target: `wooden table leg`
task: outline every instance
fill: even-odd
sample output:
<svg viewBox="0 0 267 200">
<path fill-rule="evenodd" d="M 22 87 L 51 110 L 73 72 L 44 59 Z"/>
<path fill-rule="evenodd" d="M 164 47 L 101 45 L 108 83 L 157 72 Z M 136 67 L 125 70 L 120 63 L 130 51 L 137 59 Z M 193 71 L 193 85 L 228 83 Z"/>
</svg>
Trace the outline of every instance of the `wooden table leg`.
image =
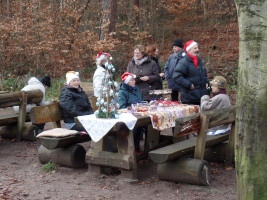
<svg viewBox="0 0 267 200">
<path fill-rule="evenodd" d="M 131 156 L 132 164 L 132 169 L 129 170 L 125 169 L 121 169 L 121 173 L 123 177 L 128 178 L 130 179 L 130 183 L 134 183 L 138 182 L 137 170 L 137 166 L 135 152 L 134 140 L 132 131 L 126 132 L 128 131 L 121 131 L 117 133 L 117 137 L 118 153 L 120 153 L 127 154 Z"/>
<path fill-rule="evenodd" d="M 104 138 L 102 138 L 99 142 L 95 142 L 91 141 L 91 146 L 89 150 L 87 151 L 86 156 L 86 162 L 88 165 L 88 175 L 91 176 L 99 176 L 101 172 L 101 167 L 100 165 L 90 164 L 90 159 L 94 159 L 92 158 L 90 158 L 89 153 L 90 155 L 90 150 L 92 149 L 101 150 L 102 152 L 103 148 Z"/>
<path fill-rule="evenodd" d="M 150 125 L 152 124 L 148 125 L 147 130 L 147 134 L 145 140 L 146 141 L 145 144 L 145 151 L 151 149 L 159 144 L 160 132 L 159 130 L 154 129 L 152 125 Z"/>
</svg>

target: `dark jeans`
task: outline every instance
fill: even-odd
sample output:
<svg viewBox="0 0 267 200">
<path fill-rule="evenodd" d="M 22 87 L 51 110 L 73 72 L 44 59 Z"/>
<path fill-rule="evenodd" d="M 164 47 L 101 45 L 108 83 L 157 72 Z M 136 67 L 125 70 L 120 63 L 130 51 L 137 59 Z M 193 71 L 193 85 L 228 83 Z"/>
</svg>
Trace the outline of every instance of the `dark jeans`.
<svg viewBox="0 0 267 200">
<path fill-rule="evenodd" d="M 140 138 L 142 133 L 143 127 L 137 127 L 139 128 L 134 128 L 133 131 L 134 142 L 135 148 L 136 151 L 140 151 Z"/>
<path fill-rule="evenodd" d="M 184 103 L 182 104 L 193 105 L 200 105 L 200 102 L 189 102 L 185 101 L 181 103 Z"/>
<path fill-rule="evenodd" d="M 76 124 L 70 129 L 73 130 L 82 131 L 86 132 L 86 129 L 85 131 L 84 127 L 77 126 L 77 124 Z"/>
<path fill-rule="evenodd" d="M 38 127 L 38 129 L 43 130 L 45 125 L 45 123 L 41 123 L 43 124 L 32 124 Z"/>
<path fill-rule="evenodd" d="M 171 101 L 178 101 L 179 94 L 179 90 L 172 90 L 171 97 Z"/>
</svg>

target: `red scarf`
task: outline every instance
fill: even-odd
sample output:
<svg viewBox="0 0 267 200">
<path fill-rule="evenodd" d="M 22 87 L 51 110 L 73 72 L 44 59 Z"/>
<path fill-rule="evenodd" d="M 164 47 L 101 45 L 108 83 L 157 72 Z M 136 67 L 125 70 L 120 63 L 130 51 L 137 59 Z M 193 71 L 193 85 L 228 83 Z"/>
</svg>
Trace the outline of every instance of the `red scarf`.
<svg viewBox="0 0 267 200">
<path fill-rule="evenodd" d="M 225 89 L 221 89 L 221 90 L 213 94 L 213 97 L 220 94 L 227 94 L 227 91 Z"/>
<path fill-rule="evenodd" d="M 198 68 L 198 57 L 196 56 L 194 56 L 187 52 L 187 53 L 192 60 L 195 66 Z"/>
</svg>

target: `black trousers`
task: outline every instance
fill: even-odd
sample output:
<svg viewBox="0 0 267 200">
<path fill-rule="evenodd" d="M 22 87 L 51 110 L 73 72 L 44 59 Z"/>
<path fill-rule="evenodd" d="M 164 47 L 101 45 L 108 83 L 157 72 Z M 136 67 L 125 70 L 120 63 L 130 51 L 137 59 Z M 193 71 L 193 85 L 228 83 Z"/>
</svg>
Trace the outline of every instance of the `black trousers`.
<svg viewBox="0 0 267 200">
<path fill-rule="evenodd" d="M 171 97 L 171 101 L 178 101 L 179 95 L 179 90 L 172 90 Z"/>
<path fill-rule="evenodd" d="M 76 125 L 78 124 L 76 124 L 70 129 L 73 130 L 82 131 L 86 132 L 87 131 L 83 128 L 85 127 L 80 127 Z"/>
</svg>

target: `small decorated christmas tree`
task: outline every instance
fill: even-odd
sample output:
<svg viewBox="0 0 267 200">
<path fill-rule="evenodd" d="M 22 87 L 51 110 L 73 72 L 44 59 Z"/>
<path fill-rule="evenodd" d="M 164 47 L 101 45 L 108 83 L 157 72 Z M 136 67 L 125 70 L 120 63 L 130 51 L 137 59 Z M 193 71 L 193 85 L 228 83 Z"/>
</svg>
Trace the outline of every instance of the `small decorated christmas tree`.
<svg viewBox="0 0 267 200">
<path fill-rule="evenodd" d="M 105 75 L 103 78 L 101 88 L 99 88 L 100 92 L 100 95 L 97 99 L 97 101 L 96 105 L 98 106 L 98 110 L 96 110 L 94 114 L 95 114 L 97 118 L 118 118 L 118 114 L 117 111 L 119 107 L 119 105 L 116 101 L 116 97 L 118 97 L 118 93 L 117 91 L 118 87 L 119 87 L 117 82 L 115 81 L 114 80 L 113 74 L 115 70 L 114 66 L 112 65 L 110 61 L 107 61 L 105 65 Z"/>
</svg>

